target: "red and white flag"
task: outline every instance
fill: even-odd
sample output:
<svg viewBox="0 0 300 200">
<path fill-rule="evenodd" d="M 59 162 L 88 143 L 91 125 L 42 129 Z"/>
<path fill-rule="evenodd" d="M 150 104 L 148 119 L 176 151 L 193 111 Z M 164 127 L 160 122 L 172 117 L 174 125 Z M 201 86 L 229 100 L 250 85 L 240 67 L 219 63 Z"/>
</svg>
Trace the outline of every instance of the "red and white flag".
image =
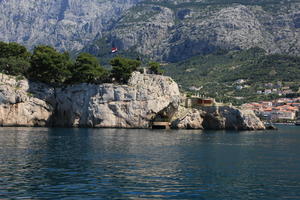
<svg viewBox="0 0 300 200">
<path fill-rule="evenodd" d="M 112 51 L 110 52 L 115 53 L 119 50 L 116 48 L 112 48 Z"/>
</svg>

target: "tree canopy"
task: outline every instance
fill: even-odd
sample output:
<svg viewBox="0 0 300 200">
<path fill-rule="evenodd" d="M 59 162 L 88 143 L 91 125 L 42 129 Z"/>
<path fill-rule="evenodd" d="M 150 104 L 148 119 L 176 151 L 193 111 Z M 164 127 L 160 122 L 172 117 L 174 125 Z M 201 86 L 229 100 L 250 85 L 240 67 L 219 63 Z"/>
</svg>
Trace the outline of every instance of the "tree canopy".
<svg viewBox="0 0 300 200">
<path fill-rule="evenodd" d="M 99 62 L 96 57 L 95 57 L 90 54 L 86 53 L 82 53 L 80 54 L 79 54 L 74 64 L 70 69 L 72 76 L 70 80 L 71 83 L 80 83 L 84 82 L 91 83 L 95 83 L 100 82 L 106 78 L 107 72 L 104 68 L 100 66 Z"/>
<path fill-rule="evenodd" d="M 30 79 L 39 81 L 53 85 L 85 83 L 99 83 L 115 81 L 119 83 L 126 84 L 130 78 L 133 71 L 137 70 L 141 65 L 141 61 L 137 59 L 132 59 L 120 57 L 116 57 L 111 60 L 110 63 L 112 67 L 111 71 L 107 70 L 100 65 L 99 59 L 89 53 L 80 53 L 74 61 L 72 60 L 67 52 L 62 53 L 50 46 L 45 46 L 43 45 L 35 47 L 32 53 L 31 53 L 22 45 L 15 43 L 6 43 L 0 41 L 0 72 L 11 75 L 20 75 L 25 76 Z M 159 74 L 163 73 L 161 72 L 159 63 L 152 62 L 147 65 L 152 72 L 152 73 Z"/>
<path fill-rule="evenodd" d="M 141 62 L 137 60 L 135 60 L 119 57 L 115 57 L 117 58 L 112 59 L 110 63 L 112 66 L 112 76 L 115 80 L 116 81 L 120 83 L 127 83 L 131 76 L 132 72 L 138 69 L 138 68 L 141 64 Z"/>
<path fill-rule="evenodd" d="M 0 42 L 0 68 L 1 72 L 8 74 L 15 75 L 22 75 L 26 74 L 27 71 L 30 66 L 30 62 L 29 64 L 31 54 L 27 51 L 26 47 L 23 46 L 16 43 L 10 43 Z"/>
<path fill-rule="evenodd" d="M 49 46 L 39 46 L 34 49 L 33 54 L 31 58 L 31 67 L 29 70 L 29 77 L 42 82 L 53 84 L 61 84 L 71 76 L 70 67 L 72 63 L 68 54 L 69 53 L 62 53 L 58 52 L 53 48 Z"/>
<path fill-rule="evenodd" d="M 160 68 L 160 64 L 156 62 L 150 62 L 148 65 L 151 72 L 155 74 L 162 74 L 163 72 L 164 71 Z"/>
<path fill-rule="evenodd" d="M 17 43 L 11 42 L 13 43 L 9 43 L 1 42 L 0 40 L 0 58 L 4 58 L 15 57 L 22 58 L 26 60 L 29 60 L 31 55 L 30 52 L 27 51 L 26 47 L 23 46 Z"/>
</svg>

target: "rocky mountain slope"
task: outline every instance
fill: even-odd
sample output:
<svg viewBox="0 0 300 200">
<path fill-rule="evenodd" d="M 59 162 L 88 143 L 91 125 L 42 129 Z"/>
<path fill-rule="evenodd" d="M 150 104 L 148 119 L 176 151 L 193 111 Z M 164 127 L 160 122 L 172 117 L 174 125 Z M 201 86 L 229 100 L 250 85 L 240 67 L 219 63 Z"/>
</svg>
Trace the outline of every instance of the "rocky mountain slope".
<svg viewBox="0 0 300 200">
<path fill-rule="evenodd" d="M 106 33 L 99 43 L 89 48 L 94 53 L 98 53 L 99 56 L 103 56 L 107 50 L 102 48 L 104 40 L 108 45 L 112 43 L 121 49 L 128 51 L 135 51 L 141 54 L 155 59 L 174 62 L 186 59 L 192 56 L 211 53 L 219 49 L 247 49 L 253 47 L 259 47 L 266 50 L 269 53 L 278 53 L 295 55 L 300 53 L 300 1 L 273 0 L 253 1 L 254 0 L 236 1 L 225 1 L 219 0 L 209 1 L 203 0 L 199 1 L 185 0 L 178 1 L 154 0 L 152 1 L 146 1 L 139 4 L 126 12 L 113 27 L 110 31 Z"/>
<path fill-rule="evenodd" d="M 269 53 L 279 53 L 297 55 L 300 51 L 300 2 L 296 0 L 195 0 L 74 0 L 37 1 L 32 0 L 1 0 L 0 5 L 0 41 L 14 41 L 24 44 L 29 47 L 39 44 L 49 44 L 61 50 L 78 51 L 83 49 L 101 57 L 108 55 L 112 46 L 118 47 L 121 52 L 135 52 L 153 59 L 175 62 L 183 60 L 199 54 L 207 54 L 220 49 L 247 49 L 253 47 L 259 47 L 264 49 Z"/>
<path fill-rule="evenodd" d="M 32 47 L 38 44 L 47 44 L 55 47 L 61 50 L 80 50 L 97 36 L 101 36 L 103 30 L 106 30 L 113 20 L 115 20 L 126 10 L 141 0 L 54 0 L 45 0 L 41 1 L 31 0 L 0 0 L 0 41 L 14 41 L 24 44 L 28 47 Z"/>
</svg>

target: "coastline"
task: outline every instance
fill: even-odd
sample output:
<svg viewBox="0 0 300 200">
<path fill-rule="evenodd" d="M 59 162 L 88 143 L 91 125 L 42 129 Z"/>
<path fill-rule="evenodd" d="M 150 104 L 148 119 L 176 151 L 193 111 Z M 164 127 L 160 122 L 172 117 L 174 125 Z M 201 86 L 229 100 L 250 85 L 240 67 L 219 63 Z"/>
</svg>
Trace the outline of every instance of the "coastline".
<svg viewBox="0 0 300 200">
<path fill-rule="evenodd" d="M 148 129 L 152 127 L 153 122 L 170 122 L 170 128 L 177 129 L 234 130 L 264 130 L 265 127 L 252 111 L 238 109 L 232 106 L 224 105 L 196 106 L 186 106 L 188 98 L 180 93 L 177 83 L 169 77 L 160 75 L 148 74 L 143 74 L 139 72 L 134 72 L 127 85 L 105 84 L 98 85 L 92 84 L 83 84 L 73 85 L 61 88 L 55 88 L 45 84 L 37 82 L 32 82 L 28 80 L 19 80 L 15 77 L 2 74 L 0 89 L 0 126 L 17 127 L 65 127 L 74 128 L 78 127 L 87 128 L 113 128 Z"/>
</svg>

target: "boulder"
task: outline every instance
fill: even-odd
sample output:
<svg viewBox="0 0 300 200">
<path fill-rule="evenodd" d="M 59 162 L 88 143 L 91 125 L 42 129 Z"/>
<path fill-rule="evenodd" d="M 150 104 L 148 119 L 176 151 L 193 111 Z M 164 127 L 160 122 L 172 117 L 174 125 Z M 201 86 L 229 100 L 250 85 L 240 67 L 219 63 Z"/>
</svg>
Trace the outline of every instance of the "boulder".
<svg viewBox="0 0 300 200">
<path fill-rule="evenodd" d="M 193 109 L 189 109 L 186 113 L 185 115 L 175 119 L 171 124 L 172 126 L 172 128 L 179 129 L 203 129 L 203 124 L 202 126 L 203 120 L 203 113 L 201 110 Z"/>
<path fill-rule="evenodd" d="M 53 111 L 53 107 L 49 104 L 42 100 L 33 96 L 33 94 L 29 92 L 29 81 L 25 80 L 17 80 L 16 77 L 0 74 L 0 126 L 45 126 L 49 125 Z"/>
<path fill-rule="evenodd" d="M 203 125 L 205 129 L 218 129 L 239 130 L 262 130 L 266 129 L 262 121 L 257 117 L 253 111 L 239 109 L 233 106 L 215 106 L 217 107 L 213 107 L 203 108 L 206 113 L 204 117 Z"/>
</svg>

